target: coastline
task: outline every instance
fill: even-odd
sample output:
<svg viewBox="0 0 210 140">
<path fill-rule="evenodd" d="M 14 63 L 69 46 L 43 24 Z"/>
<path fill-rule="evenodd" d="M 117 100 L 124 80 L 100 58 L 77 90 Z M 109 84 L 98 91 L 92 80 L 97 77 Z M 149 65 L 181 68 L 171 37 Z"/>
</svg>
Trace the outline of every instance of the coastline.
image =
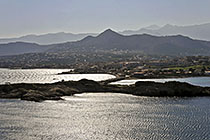
<svg viewBox="0 0 210 140">
<path fill-rule="evenodd" d="M 131 80 L 142 79 L 162 79 L 177 78 L 183 78 L 198 77 L 210 77 L 210 75 L 202 74 L 204 75 L 186 75 L 182 74 L 176 75 L 164 75 L 148 76 L 141 76 L 137 77 L 129 75 L 125 76 L 119 76 L 118 74 L 112 73 L 107 73 L 103 72 L 99 73 L 91 72 L 82 73 L 78 72 L 68 71 L 66 72 L 58 73 L 58 75 L 71 74 L 108 74 L 112 75 L 116 77 L 115 79 Z"/>
<path fill-rule="evenodd" d="M 0 68 L 0 69 L 13 70 L 34 70 L 39 69 L 43 70 L 47 69 L 58 70 L 67 70 L 69 71 L 60 72 L 62 73 L 57 73 L 57 75 L 75 74 L 107 74 L 115 76 L 117 78 L 111 79 L 110 80 L 114 80 L 115 81 L 119 79 L 120 80 L 129 80 L 146 79 L 162 79 L 179 78 L 187 78 L 206 77 L 210 77 L 210 75 L 203 74 L 199 75 L 192 75 L 194 74 L 186 75 L 182 74 L 176 75 L 159 75 L 153 76 L 155 75 L 147 76 L 142 76 L 136 77 L 131 75 L 123 76 L 119 76 L 118 74 L 114 73 L 98 72 L 100 73 L 92 72 L 87 72 L 83 73 L 72 71 L 75 69 L 65 68 L 44 68 L 40 67 L 30 68 L 9 68 L 7 67 L 3 68 L 4 67 Z M 108 80 L 106 80 L 106 81 L 110 81 Z"/>
</svg>

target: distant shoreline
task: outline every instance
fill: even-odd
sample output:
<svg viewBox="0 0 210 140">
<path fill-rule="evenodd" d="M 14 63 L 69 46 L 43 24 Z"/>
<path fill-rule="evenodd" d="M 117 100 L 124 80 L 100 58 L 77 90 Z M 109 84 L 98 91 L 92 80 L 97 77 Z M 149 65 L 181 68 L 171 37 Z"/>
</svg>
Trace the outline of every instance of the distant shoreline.
<svg viewBox="0 0 210 140">
<path fill-rule="evenodd" d="M 141 80 L 148 79 L 174 79 L 191 78 L 195 78 L 210 77 L 210 75 L 201 75 L 197 76 L 191 75 L 192 76 L 188 75 L 172 76 L 164 75 L 166 76 L 150 76 L 134 77 L 127 77 L 119 76 L 115 74 L 107 73 L 99 73 L 91 72 L 83 73 L 73 72 L 69 71 L 74 69 L 61 69 L 53 68 L 49 68 L 49 70 L 66 70 L 66 71 L 59 73 L 55 74 L 55 75 L 59 75 L 74 74 L 72 75 L 77 74 L 91 74 L 89 75 L 94 74 L 107 74 L 115 76 L 116 77 L 108 80 L 103 81 L 105 82 L 108 83 L 106 82 L 112 83 L 110 82 L 115 82 L 123 80 L 134 80 L 143 79 Z M 48 68 L 43 68 L 25 69 L 13 68 L 15 69 L 7 68 L 0 68 L 0 69 L 9 70 L 37 70 L 35 69 L 40 70 L 48 70 Z M 57 81 L 56 81 L 54 82 L 59 82 Z M 2 84 L 0 85 L 5 85 L 3 84 Z M 37 81 L 36 83 L 38 83 Z"/>
</svg>

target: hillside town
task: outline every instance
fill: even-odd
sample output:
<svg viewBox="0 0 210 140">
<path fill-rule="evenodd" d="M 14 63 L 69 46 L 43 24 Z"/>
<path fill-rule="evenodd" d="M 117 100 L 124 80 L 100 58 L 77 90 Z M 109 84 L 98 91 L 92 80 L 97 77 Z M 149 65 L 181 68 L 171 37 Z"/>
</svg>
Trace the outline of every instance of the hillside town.
<svg viewBox="0 0 210 140">
<path fill-rule="evenodd" d="M 0 57 L 0 68 L 19 68 L 23 69 L 34 68 L 60 68 L 75 69 L 67 73 L 107 73 L 112 74 L 118 77 L 146 78 L 174 77 L 210 76 L 210 56 L 163 56 L 149 55 L 145 55 L 139 52 L 119 51 L 114 51 L 110 52 L 106 52 L 88 53 L 83 52 L 77 53 L 78 52 L 54 53 L 36 53 L 13 56 Z"/>
<path fill-rule="evenodd" d="M 153 56 L 153 58 L 146 56 L 148 57 L 142 57 L 141 60 L 124 60 L 116 62 L 109 62 L 87 63 L 83 63 L 74 65 L 74 70 L 66 73 L 105 73 L 112 74 L 118 77 L 137 78 L 160 78 L 179 77 L 183 77 L 204 76 L 210 76 L 210 57 L 196 56 L 198 57 L 181 57 L 175 58 L 167 56 L 155 58 Z"/>
</svg>

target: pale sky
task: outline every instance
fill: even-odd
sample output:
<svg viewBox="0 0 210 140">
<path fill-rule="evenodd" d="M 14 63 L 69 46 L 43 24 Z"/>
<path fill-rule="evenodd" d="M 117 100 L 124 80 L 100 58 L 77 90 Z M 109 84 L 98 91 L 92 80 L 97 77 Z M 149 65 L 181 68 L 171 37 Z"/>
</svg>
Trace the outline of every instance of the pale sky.
<svg viewBox="0 0 210 140">
<path fill-rule="evenodd" d="M 100 32 L 107 28 L 111 28 L 117 31 L 120 31 L 130 29 L 139 29 L 142 27 L 154 24 L 161 25 L 169 24 L 184 25 L 201 24 L 210 22 L 210 0 L 0 0 L 0 37 L 11 37 L 20 36 L 28 34 L 42 34 L 52 32 L 70 32 L 74 33 L 89 32 Z"/>
</svg>

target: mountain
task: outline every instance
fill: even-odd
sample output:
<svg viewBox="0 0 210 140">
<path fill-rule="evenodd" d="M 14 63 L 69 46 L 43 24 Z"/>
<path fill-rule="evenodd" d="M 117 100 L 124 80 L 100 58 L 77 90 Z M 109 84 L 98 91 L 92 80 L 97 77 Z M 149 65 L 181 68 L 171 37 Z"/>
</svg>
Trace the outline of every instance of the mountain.
<svg viewBox="0 0 210 140">
<path fill-rule="evenodd" d="M 2 44 L 14 42 L 27 42 L 41 44 L 41 45 L 54 44 L 67 42 L 76 41 L 80 40 L 88 36 L 89 35 L 94 35 L 92 36 L 97 35 L 92 33 L 77 34 L 67 33 L 61 32 L 59 33 L 52 33 L 41 35 L 28 35 L 17 38 L 4 38 L 0 39 L 0 44 Z"/>
<path fill-rule="evenodd" d="M 161 28 L 160 26 L 155 25 L 151 25 L 146 27 L 139 29 L 141 30 L 134 31 L 136 30 L 126 30 L 118 33 L 125 35 L 129 35 L 142 34 L 143 34 L 153 30 L 157 30 Z"/>
<path fill-rule="evenodd" d="M 172 55 L 210 55 L 210 42 L 206 41 L 194 40 L 188 37 L 182 36 L 183 35 L 169 36 L 163 36 L 159 37 L 146 34 L 138 35 L 125 36 L 113 31 L 109 29 L 95 37 L 93 37 L 89 36 L 80 41 L 70 43 L 58 44 L 52 49 L 50 51 L 55 52 L 60 50 L 61 51 L 86 51 L 86 52 L 103 50 L 104 51 L 120 50 L 129 51 L 140 51 L 146 54 Z"/>
<path fill-rule="evenodd" d="M 180 26 L 172 25 L 168 24 L 162 27 L 155 25 L 151 25 L 147 27 L 141 28 L 142 29 L 136 31 L 134 30 L 128 30 L 118 33 L 125 35 L 145 34 L 148 34 L 158 36 L 181 35 L 185 36 L 189 36 L 190 38 L 202 40 L 210 41 L 210 23 L 206 23 L 208 24 L 193 25 L 187 26 Z M 0 44 L 2 44 L 14 42 L 25 42 L 36 43 L 42 45 L 56 44 L 63 43 L 67 42 L 78 41 L 88 36 L 95 36 L 99 34 L 90 33 L 76 34 L 60 32 L 61 33 L 52 33 L 40 35 L 28 35 L 16 38 L 0 38 Z"/>
<path fill-rule="evenodd" d="M 144 29 L 155 30 L 162 28 L 161 27 L 157 25 L 149 25 L 151 26 L 144 27 Z"/>
<path fill-rule="evenodd" d="M 13 55 L 17 55 L 27 53 L 37 53 L 44 52 L 52 47 L 50 46 L 43 46 L 33 43 L 17 42 L 13 43 L 3 44 L 0 44 L 0 56 Z"/>
<path fill-rule="evenodd" d="M 178 35 L 189 36 L 190 38 L 202 40 L 210 41 L 210 23 L 206 23 L 206 24 L 195 25 L 185 26 L 180 26 L 172 25 L 168 24 L 162 27 L 157 28 L 159 27 L 158 26 L 155 28 L 143 28 L 139 30 L 135 31 L 130 30 L 121 32 L 121 33 L 125 35 L 142 34 L 146 33 L 147 34 L 158 36 Z"/>
<path fill-rule="evenodd" d="M 109 29 L 95 37 L 91 36 L 86 37 L 79 41 L 48 45 L 40 45 L 33 43 L 26 43 L 20 42 L 5 44 L 0 44 L 0 55 L 15 55 L 27 53 L 38 53 L 42 52 L 53 53 L 58 53 L 62 54 L 62 52 L 66 54 L 69 52 L 69 54 L 73 52 L 80 53 L 95 53 L 99 52 L 126 51 L 148 54 L 163 55 L 181 55 L 185 56 L 194 55 L 210 55 L 210 42 L 206 41 L 194 40 L 188 37 L 180 35 L 170 36 L 154 36 L 146 34 L 136 35 L 125 36 L 113 31 Z"/>
</svg>

